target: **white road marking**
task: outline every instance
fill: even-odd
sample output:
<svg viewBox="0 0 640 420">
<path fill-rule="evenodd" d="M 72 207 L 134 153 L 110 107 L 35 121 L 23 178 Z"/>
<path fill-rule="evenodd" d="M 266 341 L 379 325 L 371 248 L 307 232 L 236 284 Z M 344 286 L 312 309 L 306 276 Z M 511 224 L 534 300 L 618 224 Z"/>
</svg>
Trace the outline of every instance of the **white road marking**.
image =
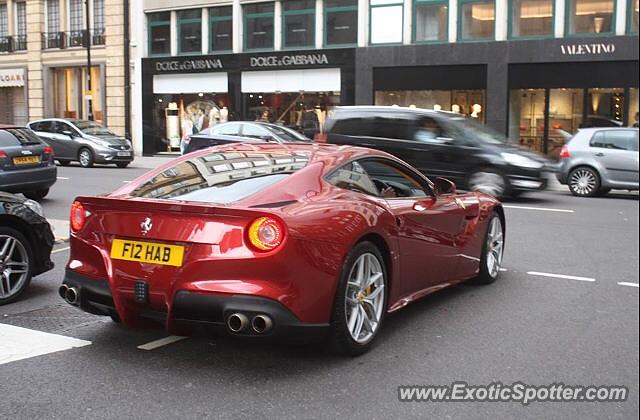
<svg viewBox="0 0 640 420">
<path fill-rule="evenodd" d="M 57 177 L 57 180 L 68 180 L 71 178 L 65 177 Z"/>
<path fill-rule="evenodd" d="M 132 182 L 128 180 L 124 180 L 124 181 L 121 182 L 123 183 L 128 183 Z"/>
<path fill-rule="evenodd" d="M 526 274 L 537 276 L 556 278 L 573 280 L 589 282 L 594 282 L 597 280 L 594 278 L 582 277 L 578 276 L 574 276 L 559 274 L 546 273 L 540 272 L 530 271 Z"/>
<path fill-rule="evenodd" d="M 618 282 L 617 284 L 621 286 L 625 286 L 638 288 L 639 286 L 639 284 L 638 283 L 624 282 Z"/>
<path fill-rule="evenodd" d="M 504 272 L 509 271 L 505 268 L 499 268 L 499 271 Z"/>
<path fill-rule="evenodd" d="M 504 208 L 515 209 L 527 210 L 542 211 L 553 212 L 568 213 L 572 213 L 576 212 L 574 210 L 566 209 L 547 208 L 539 207 L 520 206 L 510 205 L 503 205 Z"/>
<path fill-rule="evenodd" d="M 53 254 L 58 253 L 64 251 L 71 249 L 70 248 L 70 247 L 66 247 L 62 248 L 56 249 L 50 252 Z"/>
<path fill-rule="evenodd" d="M 189 337 L 177 336 L 170 336 L 157 340 L 141 345 L 136 348 L 146 350 L 151 350 L 167 345 L 168 345 L 185 339 Z"/>
<path fill-rule="evenodd" d="M 0 324 L 0 365 L 15 361 L 34 357 L 60 351 L 91 345 L 92 342 L 64 336 L 37 331 L 5 324 Z"/>
</svg>

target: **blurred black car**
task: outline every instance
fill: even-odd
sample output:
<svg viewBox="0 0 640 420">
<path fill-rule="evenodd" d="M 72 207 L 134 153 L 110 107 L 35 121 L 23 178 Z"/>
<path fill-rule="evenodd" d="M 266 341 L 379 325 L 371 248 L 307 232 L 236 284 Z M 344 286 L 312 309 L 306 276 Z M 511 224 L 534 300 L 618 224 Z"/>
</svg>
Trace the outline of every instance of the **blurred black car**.
<svg viewBox="0 0 640 420">
<path fill-rule="evenodd" d="M 453 181 L 462 189 L 484 192 L 498 197 L 508 195 L 515 196 L 525 191 L 544 190 L 554 168 L 550 161 L 542 156 L 509 144 L 506 138 L 471 119 L 455 113 L 410 108 L 369 106 L 365 107 L 337 107 L 326 123 L 324 135 L 318 136 L 316 140 L 336 144 L 355 145 L 383 150 L 405 160 L 429 177 L 444 177 Z"/>
<path fill-rule="evenodd" d="M 208 147 L 231 142 L 243 142 L 248 139 L 261 142 L 292 143 L 308 143 L 313 141 L 301 134 L 289 128 L 275 124 L 262 122 L 237 122 L 235 121 L 218 124 L 214 126 L 203 130 L 184 141 L 181 149 L 183 154 Z M 240 141 L 234 138 L 240 138 Z"/>
<path fill-rule="evenodd" d="M 18 298 L 28 286 L 32 277 L 52 269 L 54 265 L 50 258 L 51 251 L 54 243 L 54 237 L 49 224 L 45 218 L 41 207 L 37 202 L 11 194 L 0 192 L 0 305 L 6 304 Z"/>
<path fill-rule="evenodd" d="M 54 154 L 53 149 L 28 128 L 12 126 L 0 125 L 0 191 L 20 193 L 33 200 L 40 200 L 48 194 L 50 187 L 57 181 L 57 169 L 54 162 Z"/>
</svg>

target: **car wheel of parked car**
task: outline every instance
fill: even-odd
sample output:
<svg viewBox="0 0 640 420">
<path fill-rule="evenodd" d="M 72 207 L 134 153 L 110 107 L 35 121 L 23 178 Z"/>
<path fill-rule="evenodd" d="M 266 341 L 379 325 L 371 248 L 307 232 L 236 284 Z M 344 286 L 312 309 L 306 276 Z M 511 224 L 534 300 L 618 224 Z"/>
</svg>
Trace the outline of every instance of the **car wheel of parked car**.
<svg viewBox="0 0 640 420">
<path fill-rule="evenodd" d="M 43 188 L 45 189 L 40 189 L 32 191 L 24 192 L 23 191 L 23 195 L 27 198 L 32 200 L 39 201 L 41 200 L 48 195 L 49 191 L 49 188 Z"/>
<path fill-rule="evenodd" d="M 587 197 L 591 197 L 596 195 L 600 189 L 601 182 L 599 174 L 594 169 L 584 166 L 573 169 L 570 173 L 568 179 L 569 179 L 568 184 L 571 193 L 576 196 Z"/>
<path fill-rule="evenodd" d="M 11 302 L 18 298 L 24 291 L 30 283 L 32 275 L 32 268 L 33 254 L 31 245 L 21 232 L 9 227 L 0 227 L 0 305 L 6 304 Z"/>
<path fill-rule="evenodd" d="M 507 187 L 506 181 L 503 175 L 494 170 L 488 168 L 479 170 L 471 174 L 468 179 L 468 185 L 470 190 L 485 193 L 497 197 L 501 197 L 505 194 Z"/>
<path fill-rule="evenodd" d="M 125 163 L 118 163 L 116 164 L 118 168 L 125 168 L 130 164 L 127 162 L 123 162 Z"/>
<path fill-rule="evenodd" d="M 69 166 L 71 162 L 67 160 L 58 160 L 58 163 L 62 166 Z"/>
<path fill-rule="evenodd" d="M 504 249 L 504 228 L 502 220 L 498 214 L 494 213 L 488 223 L 482 250 L 479 275 L 475 279 L 476 283 L 483 284 L 489 284 L 494 282 L 497 278 L 500 272 Z"/>
<path fill-rule="evenodd" d="M 331 347 L 335 352 L 354 356 L 364 353 L 369 350 L 381 326 L 386 308 L 386 296 L 387 276 L 384 261 L 378 248 L 369 242 L 361 242 L 354 247 L 347 257 L 342 270 L 334 304 L 331 328 Z"/>
<path fill-rule="evenodd" d="M 92 151 L 86 148 L 83 148 L 79 151 L 78 158 L 81 166 L 84 167 L 88 168 L 93 166 L 94 161 L 94 157 Z"/>
</svg>

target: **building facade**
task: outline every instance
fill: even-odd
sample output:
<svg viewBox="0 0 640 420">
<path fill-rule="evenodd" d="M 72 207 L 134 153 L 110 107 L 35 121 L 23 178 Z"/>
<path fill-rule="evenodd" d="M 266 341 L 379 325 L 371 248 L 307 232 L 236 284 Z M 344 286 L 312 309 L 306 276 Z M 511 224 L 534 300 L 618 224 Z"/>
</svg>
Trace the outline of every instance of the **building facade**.
<svg viewBox="0 0 640 420">
<path fill-rule="evenodd" d="M 127 119 L 124 108 L 125 99 L 124 60 L 124 6 L 121 0 L 0 0 L 0 123 L 23 124 L 31 120 L 48 117 L 88 118 L 90 98 L 93 119 L 124 136 Z M 89 20 L 89 40 L 91 44 L 91 68 L 87 68 L 86 29 L 87 12 Z M 88 71 L 91 79 L 91 90 L 88 85 Z"/>
<path fill-rule="evenodd" d="M 394 105 L 447 110 L 475 117 L 528 148 L 554 156 L 565 140 L 580 127 L 592 125 L 633 125 L 638 111 L 638 0 L 297 0 L 275 1 L 238 0 L 196 1 L 145 0 L 137 3 L 139 51 L 134 110 L 140 121 L 135 124 L 144 154 L 177 149 L 180 139 L 207 126 L 231 119 L 261 119 L 299 127 L 312 112 L 320 123 L 335 105 Z"/>
</svg>

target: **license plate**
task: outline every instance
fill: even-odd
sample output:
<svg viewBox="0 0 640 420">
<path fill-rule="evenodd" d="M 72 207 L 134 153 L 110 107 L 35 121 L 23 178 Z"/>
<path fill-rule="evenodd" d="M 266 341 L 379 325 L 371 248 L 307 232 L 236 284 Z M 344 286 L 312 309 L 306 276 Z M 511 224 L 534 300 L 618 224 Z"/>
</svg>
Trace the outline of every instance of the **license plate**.
<svg viewBox="0 0 640 420">
<path fill-rule="evenodd" d="M 34 155 L 36 156 L 28 156 L 14 157 L 13 160 L 14 165 L 18 165 L 35 164 L 40 163 L 41 160 L 39 155 Z"/>
<path fill-rule="evenodd" d="M 131 152 L 125 151 L 119 151 L 121 152 L 117 152 L 117 156 L 130 156 Z"/>
<path fill-rule="evenodd" d="M 115 259 L 174 266 L 178 267 L 182 265 L 184 252 L 184 247 L 177 245 L 170 245 L 147 242 L 131 241 L 127 240 L 115 239 L 112 244 L 111 251 L 111 258 Z"/>
</svg>

